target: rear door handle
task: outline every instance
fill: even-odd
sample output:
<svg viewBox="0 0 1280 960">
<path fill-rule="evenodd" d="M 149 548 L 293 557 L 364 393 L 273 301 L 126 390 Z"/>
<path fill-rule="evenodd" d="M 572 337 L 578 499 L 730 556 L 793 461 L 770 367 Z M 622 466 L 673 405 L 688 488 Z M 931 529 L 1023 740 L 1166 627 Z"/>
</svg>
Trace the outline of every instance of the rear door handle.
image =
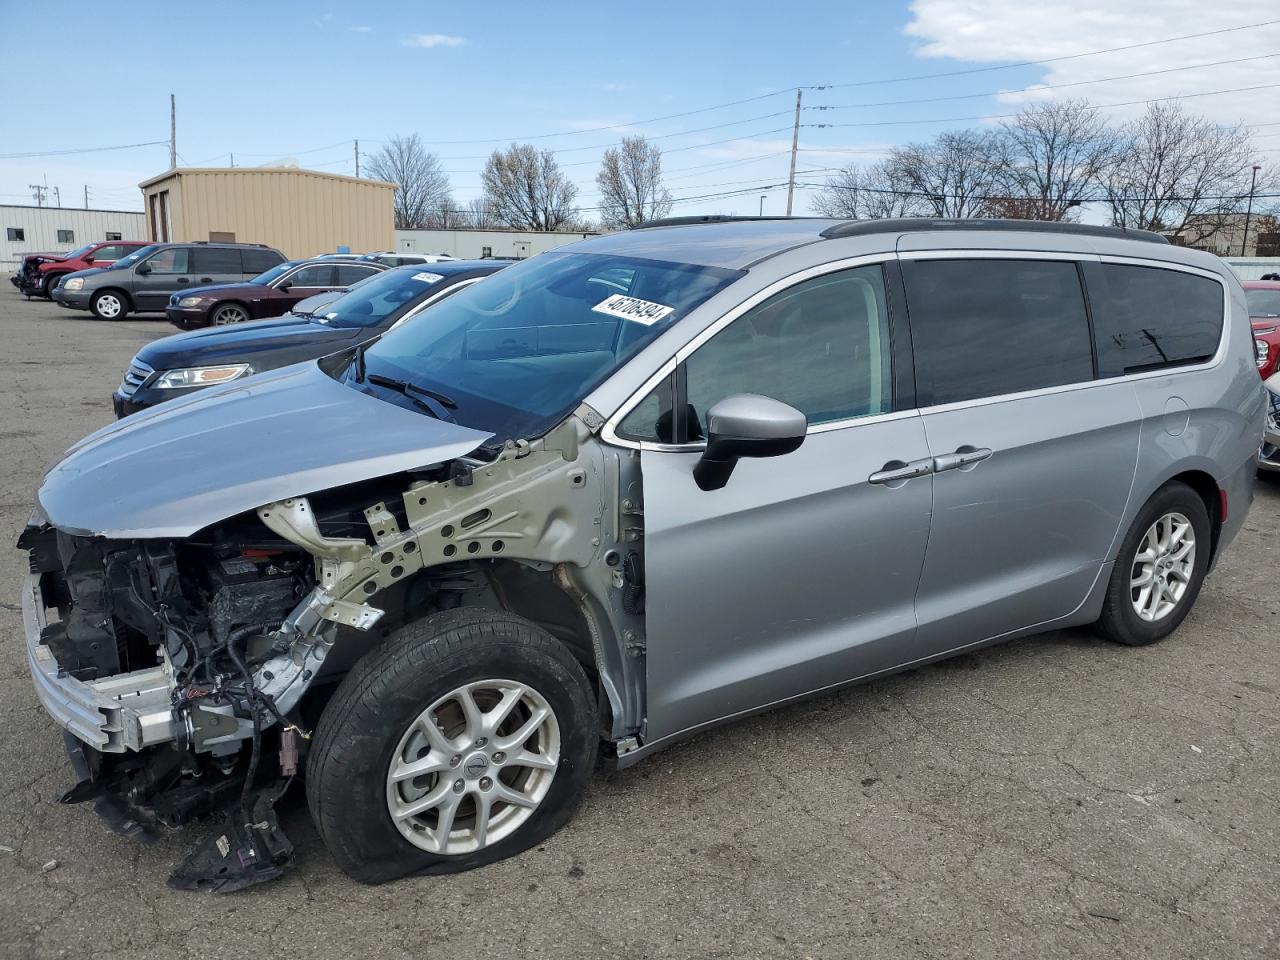
<svg viewBox="0 0 1280 960">
<path fill-rule="evenodd" d="M 889 484 L 900 482 L 927 475 L 934 472 L 934 461 L 929 458 L 908 462 L 897 460 L 892 460 L 886 463 L 882 469 L 869 477 L 868 482 L 872 484 Z"/>
<path fill-rule="evenodd" d="M 213 279 L 210 277 L 201 277 L 200 282 L 204 284 L 208 284 L 213 282 Z"/>
<path fill-rule="evenodd" d="M 974 465 L 991 457 L 994 452 L 989 448 L 976 448 L 969 445 L 965 445 L 958 448 L 954 453 L 938 456 L 933 459 L 933 472 L 938 473 Z"/>
</svg>

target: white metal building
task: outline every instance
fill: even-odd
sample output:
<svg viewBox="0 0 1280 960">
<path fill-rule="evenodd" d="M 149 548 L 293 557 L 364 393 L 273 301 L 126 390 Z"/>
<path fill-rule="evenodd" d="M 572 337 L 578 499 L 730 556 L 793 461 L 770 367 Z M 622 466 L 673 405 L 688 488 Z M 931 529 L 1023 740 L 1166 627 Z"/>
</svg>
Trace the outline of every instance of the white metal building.
<svg viewBox="0 0 1280 960">
<path fill-rule="evenodd" d="M 513 257 L 522 259 L 567 244 L 597 235 L 592 232 L 545 232 L 498 229 L 482 230 L 462 228 L 458 229 L 396 229 L 395 234 L 396 251 L 429 254 L 445 254 L 462 259 L 477 259 L 491 257 Z"/>
<path fill-rule="evenodd" d="M 147 240 L 145 216 L 140 212 L 81 209 L 65 207 L 39 207 L 16 205 L 0 205 L 0 263 L 16 266 L 25 254 L 36 252 L 66 252 L 91 242 L 107 240 Z"/>
<path fill-rule="evenodd" d="M 1229 257 L 1223 259 L 1229 264 L 1241 280 L 1258 280 L 1264 275 L 1276 273 L 1280 273 L 1280 258 L 1272 257 L 1255 257 L 1247 258 Z"/>
</svg>

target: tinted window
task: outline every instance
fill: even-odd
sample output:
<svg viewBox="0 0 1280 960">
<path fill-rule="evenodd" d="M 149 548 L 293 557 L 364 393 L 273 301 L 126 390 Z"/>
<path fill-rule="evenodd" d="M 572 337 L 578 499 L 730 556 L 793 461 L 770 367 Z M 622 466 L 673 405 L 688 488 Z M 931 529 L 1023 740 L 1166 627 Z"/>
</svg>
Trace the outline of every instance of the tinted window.
<svg viewBox="0 0 1280 960">
<path fill-rule="evenodd" d="M 1224 315 L 1222 286 L 1214 280 L 1174 270 L 1106 263 L 1090 274 L 1090 294 L 1103 375 L 1112 375 L 1206 361 L 1216 352 L 1221 335 Z"/>
<path fill-rule="evenodd" d="M 188 248 L 174 247 L 162 249 L 146 261 L 146 263 L 152 274 L 183 274 L 187 272 L 189 253 Z"/>
<path fill-rule="evenodd" d="M 197 248 L 192 251 L 194 263 L 192 270 L 196 272 L 211 274 L 231 274 L 240 275 L 244 270 L 239 249 L 231 248 Z"/>
<path fill-rule="evenodd" d="M 122 247 L 118 245 L 108 245 L 98 248 L 93 254 L 94 262 L 109 261 L 114 261 L 120 258 L 123 251 Z"/>
<path fill-rule="evenodd" d="M 880 266 L 869 266 L 813 278 L 781 292 L 740 317 L 700 348 L 687 361 L 687 397 L 696 421 L 690 420 L 691 438 L 698 438 L 709 407 L 734 393 L 757 393 L 780 400 L 802 411 L 811 425 L 886 412 L 890 404 L 890 350 L 884 290 Z"/>
<path fill-rule="evenodd" d="M 328 286 L 332 284 L 333 268 L 330 264 L 316 264 L 302 267 L 288 277 L 286 281 L 294 288 L 311 288 Z"/>
<path fill-rule="evenodd" d="M 282 256 L 275 251 L 263 249 L 243 249 L 242 254 L 245 272 L 253 274 L 261 273 L 282 262 Z"/>
<path fill-rule="evenodd" d="M 1252 289 L 1246 291 L 1246 299 L 1251 317 L 1264 318 L 1273 318 L 1280 317 L 1280 289 Z"/>
<path fill-rule="evenodd" d="M 908 260 L 904 270 L 915 360 L 917 397 L 921 406 L 956 402 L 1092 380 L 1093 364 L 1089 323 L 1075 263 L 1034 260 Z"/>
<path fill-rule="evenodd" d="M 340 286 L 346 287 L 370 276 L 378 271 L 368 267 L 346 264 L 339 264 L 336 269 L 337 273 L 336 283 Z"/>
</svg>

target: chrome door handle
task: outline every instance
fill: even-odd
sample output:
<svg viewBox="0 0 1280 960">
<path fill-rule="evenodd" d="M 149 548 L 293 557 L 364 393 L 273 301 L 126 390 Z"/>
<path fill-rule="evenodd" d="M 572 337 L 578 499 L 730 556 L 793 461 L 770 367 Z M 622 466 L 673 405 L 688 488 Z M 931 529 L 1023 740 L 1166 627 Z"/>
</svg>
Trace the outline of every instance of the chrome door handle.
<svg viewBox="0 0 1280 960">
<path fill-rule="evenodd" d="M 934 463 L 932 459 L 926 458 L 908 463 L 898 460 L 892 460 L 885 464 L 881 470 L 869 476 L 868 482 L 872 484 L 888 484 L 908 480 L 927 475 L 934 472 Z"/>
<path fill-rule="evenodd" d="M 989 448 L 977 448 L 966 445 L 957 449 L 954 453 L 938 456 L 933 459 L 933 468 L 935 473 L 971 466 L 990 458 L 994 452 Z"/>
</svg>

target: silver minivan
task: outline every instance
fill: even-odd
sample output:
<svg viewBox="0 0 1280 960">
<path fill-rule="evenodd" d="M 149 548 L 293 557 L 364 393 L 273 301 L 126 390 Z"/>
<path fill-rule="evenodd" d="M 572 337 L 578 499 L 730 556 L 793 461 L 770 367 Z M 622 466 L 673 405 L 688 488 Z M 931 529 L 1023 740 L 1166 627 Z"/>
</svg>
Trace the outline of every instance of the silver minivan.
<svg viewBox="0 0 1280 960">
<path fill-rule="evenodd" d="M 1188 614 L 1215 559 L 1240 528 L 1250 504 L 1266 407 L 1241 286 L 1222 261 L 1145 233 L 1076 225 L 994 221 L 710 220 L 605 235 L 531 258 L 448 299 L 370 346 L 252 377 L 135 416 L 88 436 L 45 475 L 22 545 L 31 555 L 22 598 L 33 679 L 43 705 L 64 728 L 78 782 L 66 799 L 93 802 L 117 831 L 140 834 L 221 812 L 225 823 L 172 876 L 174 886 L 229 890 L 279 875 L 294 858 L 271 807 L 298 776 L 320 833 L 343 870 L 365 882 L 465 869 L 507 857 L 545 838 L 569 819 L 597 759 L 623 768 L 680 737 L 790 700 L 1030 633 L 1087 625 L 1120 644 L 1147 645 L 1170 635 Z"/>
</svg>

